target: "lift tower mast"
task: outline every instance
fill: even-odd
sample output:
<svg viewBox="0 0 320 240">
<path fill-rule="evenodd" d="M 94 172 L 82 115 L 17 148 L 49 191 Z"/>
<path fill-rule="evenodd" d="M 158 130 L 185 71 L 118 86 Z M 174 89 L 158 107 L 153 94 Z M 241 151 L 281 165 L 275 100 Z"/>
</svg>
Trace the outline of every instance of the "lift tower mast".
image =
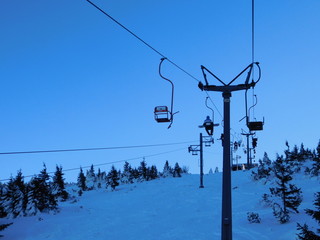
<svg viewBox="0 0 320 240">
<path fill-rule="evenodd" d="M 206 68 L 202 65 L 201 67 L 206 84 L 205 85 L 201 82 L 199 82 L 198 86 L 201 90 L 210 91 L 222 92 L 223 99 L 224 103 L 224 132 L 222 142 L 223 140 L 223 172 L 222 195 L 222 202 L 221 237 L 222 240 L 232 240 L 232 207 L 231 184 L 231 169 L 230 146 L 230 103 L 231 93 L 235 91 L 246 90 L 254 87 L 256 83 L 260 80 L 260 68 L 258 62 L 254 62 L 248 66 L 232 80 L 227 84 L 221 80 Z M 259 80 L 250 82 L 249 84 L 249 80 L 254 66 L 255 64 L 259 69 Z M 219 81 L 223 86 L 209 85 L 205 71 L 207 72 Z M 230 85 L 247 70 L 248 70 L 248 74 L 246 80 L 244 84 Z"/>
</svg>

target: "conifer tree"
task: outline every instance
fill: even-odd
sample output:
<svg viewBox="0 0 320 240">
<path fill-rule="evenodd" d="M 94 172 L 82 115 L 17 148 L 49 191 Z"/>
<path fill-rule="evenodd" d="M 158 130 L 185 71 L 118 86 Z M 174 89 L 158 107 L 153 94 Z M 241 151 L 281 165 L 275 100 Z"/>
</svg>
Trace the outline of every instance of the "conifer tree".
<svg viewBox="0 0 320 240">
<path fill-rule="evenodd" d="M 87 190 L 93 190 L 95 187 L 96 182 L 96 178 L 93 163 L 88 171 L 87 170 L 86 177 L 86 184 Z"/>
<path fill-rule="evenodd" d="M 298 222 L 297 226 L 297 230 L 301 231 L 299 232 L 301 233 L 297 234 L 298 238 L 302 240 L 311 240 L 309 239 L 316 240 L 320 240 L 320 235 L 318 235 L 314 232 L 308 229 L 310 228 L 305 224 L 301 226 Z M 315 198 L 314 205 L 316 209 L 317 210 L 305 209 L 305 212 L 310 216 L 317 221 L 319 228 L 317 229 L 317 233 L 320 234 L 320 192 L 318 192 L 315 194 Z"/>
<path fill-rule="evenodd" d="M 7 190 L 6 185 L 1 183 L 0 184 L 0 218 L 3 218 L 7 216 L 7 212 L 6 214 L 4 207 L 5 197 Z"/>
<path fill-rule="evenodd" d="M 78 176 L 77 183 L 77 184 L 81 191 L 85 191 L 87 190 L 86 181 L 86 177 L 85 177 L 81 166 L 80 168 L 80 172 Z"/>
<path fill-rule="evenodd" d="M 106 184 L 107 188 L 110 187 L 111 187 L 112 190 L 116 190 L 115 189 L 119 184 L 119 179 L 118 172 L 115 168 L 113 165 L 110 171 L 107 175 L 106 180 Z"/>
<path fill-rule="evenodd" d="M 44 167 L 42 171 L 38 175 L 33 177 L 29 183 L 28 186 L 28 193 L 27 214 L 30 215 L 36 215 L 38 211 L 42 212 L 46 212 L 53 211 L 57 209 L 57 201 L 54 195 L 51 187 L 48 181 L 49 181 L 49 176 L 45 165 L 44 163 Z"/>
<path fill-rule="evenodd" d="M 172 169 L 169 164 L 167 160 L 166 162 L 163 169 L 162 175 L 163 177 L 167 177 L 172 176 L 172 171 L 173 173 Z"/>
<path fill-rule="evenodd" d="M 98 172 L 96 175 L 96 184 L 98 188 L 102 188 L 102 185 L 105 185 L 105 180 L 106 174 L 105 172 L 101 172 L 100 168 L 99 167 Z"/>
<path fill-rule="evenodd" d="M 14 218 L 18 216 L 22 216 L 24 215 L 25 207 L 25 188 L 21 171 L 20 171 L 16 177 L 17 178 L 11 178 L 8 183 L 6 189 L 6 193 L 5 195 L 3 204 L 4 210 L 8 215 L 10 217 Z"/>
<path fill-rule="evenodd" d="M 56 166 L 56 170 L 53 177 L 53 182 L 52 186 L 53 190 L 53 193 L 56 198 L 60 198 L 63 202 L 64 201 L 68 198 L 68 193 L 65 189 L 65 184 L 63 176 L 64 175 L 62 171 L 62 166 L 58 167 L 59 166 Z"/>
<path fill-rule="evenodd" d="M 152 165 L 149 171 L 149 174 L 150 180 L 153 180 L 158 178 L 158 171 L 156 166 L 154 165 Z"/>
<path fill-rule="evenodd" d="M 0 224 L 0 231 L 2 231 L 14 223 L 9 223 L 7 224 Z M 3 235 L 0 235 L 0 237 L 3 237 Z"/>
<path fill-rule="evenodd" d="M 316 153 L 314 154 L 312 167 L 310 171 L 311 175 L 314 176 L 319 176 L 320 172 L 320 140 L 316 149 Z"/>
<path fill-rule="evenodd" d="M 142 181 L 148 181 L 149 179 L 149 174 L 146 161 L 144 159 L 141 163 L 140 161 L 140 166 L 138 168 L 139 176 L 139 180 Z"/>
<path fill-rule="evenodd" d="M 122 174 L 121 175 L 121 182 L 125 184 L 132 184 L 134 181 L 133 170 L 130 164 L 126 161 L 124 165 Z"/>
<path fill-rule="evenodd" d="M 176 163 L 173 171 L 173 177 L 181 177 L 181 174 L 182 170 L 179 165 L 180 164 Z"/>
<path fill-rule="evenodd" d="M 265 179 L 267 183 L 268 179 L 269 180 L 272 170 L 272 163 L 268 156 L 269 155 L 265 152 L 262 161 L 260 158 L 259 163 L 259 165 L 257 171 L 258 172 L 252 171 L 252 176 L 253 180 L 256 180 Z"/>
<path fill-rule="evenodd" d="M 302 201 L 301 190 L 294 185 L 289 183 L 292 179 L 292 172 L 289 165 L 284 161 L 283 156 L 279 156 L 277 160 L 275 161 L 274 165 L 274 169 L 275 177 L 277 178 L 276 183 L 277 187 L 273 188 L 270 188 L 271 195 L 275 196 L 280 198 L 281 200 L 280 204 L 275 203 L 273 207 L 273 212 L 276 218 L 282 223 L 289 221 L 289 211 L 298 213 L 298 207 Z"/>
</svg>

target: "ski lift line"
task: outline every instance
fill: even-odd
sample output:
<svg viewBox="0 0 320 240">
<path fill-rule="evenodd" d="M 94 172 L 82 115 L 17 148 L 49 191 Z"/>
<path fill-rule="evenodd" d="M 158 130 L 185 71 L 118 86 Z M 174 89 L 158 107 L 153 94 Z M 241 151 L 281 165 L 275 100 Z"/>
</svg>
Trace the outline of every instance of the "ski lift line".
<svg viewBox="0 0 320 240">
<path fill-rule="evenodd" d="M 141 42 L 145 45 L 150 49 L 159 55 L 163 58 L 166 58 L 172 65 L 176 67 L 187 75 L 193 79 L 198 82 L 200 82 L 200 80 L 195 77 L 184 69 L 168 58 L 162 53 L 145 41 L 137 35 L 122 24 L 105 11 L 96 5 L 91 1 L 89 0 L 85 0 L 98 10 L 113 21 L 114 22 L 125 30 Z"/>
<path fill-rule="evenodd" d="M 94 148 L 90 148 L 74 149 L 70 149 L 50 150 L 43 150 L 29 151 L 25 151 L 5 152 L 0 152 L 0 155 L 10 155 L 27 154 L 31 154 L 48 153 L 67 152 L 87 151 L 91 151 L 108 150 L 127 149 L 138 148 L 157 147 L 174 145 L 185 144 L 195 142 L 197 141 L 187 141 L 185 142 L 170 143 L 160 144 L 145 145 L 127 146 L 108 147 Z"/>
<path fill-rule="evenodd" d="M 93 164 L 89 166 L 80 167 L 83 169 L 87 169 L 91 167 L 92 166 L 97 167 L 107 165 L 124 162 L 129 161 L 137 160 L 138 159 L 149 158 L 157 156 L 175 152 L 185 150 L 185 147 L 181 148 L 169 151 L 153 154 L 149 155 L 145 155 L 137 157 L 121 160 L 110 162 L 97 164 Z M 81 168 L 79 167 L 74 167 L 76 168 L 71 168 L 63 170 L 62 171 L 62 172 L 66 172 L 78 170 Z M 37 174 L 35 174 L 31 175 L 23 176 L 23 178 L 28 178 L 33 177 Z M 0 179 L 0 182 L 7 181 L 11 180 L 10 179 L 10 178 L 6 179 Z M 48 172 L 48 174 L 53 174 L 56 172 Z"/>
</svg>

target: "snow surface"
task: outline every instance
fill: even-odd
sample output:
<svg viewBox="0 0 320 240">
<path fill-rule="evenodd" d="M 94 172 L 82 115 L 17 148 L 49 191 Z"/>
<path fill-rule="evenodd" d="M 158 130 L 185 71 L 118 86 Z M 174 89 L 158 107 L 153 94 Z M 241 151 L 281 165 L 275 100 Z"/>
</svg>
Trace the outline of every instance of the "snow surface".
<svg viewBox="0 0 320 240">
<path fill-rule="evenodd" d="M 69 201 L 60 204 L 60 212 L 56 214 L 42 214 L 32 217 L 23 217 L 15 219 L 0 219 L 0 223 L 14 222 L 15 223 L 1 232 L 4 240 L 106 240 L 110 239 L 125 240 L 149 240 L 155 239 L 168 240 L 210 240 L 220 239 L 221 223 L 221 189 L 222 173 L 204 175 L 204 189 L 199 189 L 199 175 L 185 175 L 181 178 L 167 178 L 129 185 L 121 185 L 113 192 L 102 189 L 85 192 L 81 197 L 76 197 L 76 202 Z M 319 191 L 319 179 L 301 175 L 296 176 L 294 182 L 297 186 L 301 187 L 304 199 L 299 208 L 300 214 L 292 214 L 290 222 L 285 224 L 279 224 L 272 214 L 272 209 L 260 203 L 262 194 L 269 193 L 270 183 L 265 185 L 261 182 L 253 182 L 250 177 L 250 172 L 237 171 L 232 173 L 233 189 L 233 239 L 248 240 L 267 240 L 272 239 L 277 240 L 296 239 L 296 223 L 306 223 L 316 227 L 315 221 L 305 214 L 303 208 L 313 208 L 314 193 Z M 247 213 L 252 211 L 260 214 L 261 224 L 250 224 L 247 219 Z"/>
</svg>

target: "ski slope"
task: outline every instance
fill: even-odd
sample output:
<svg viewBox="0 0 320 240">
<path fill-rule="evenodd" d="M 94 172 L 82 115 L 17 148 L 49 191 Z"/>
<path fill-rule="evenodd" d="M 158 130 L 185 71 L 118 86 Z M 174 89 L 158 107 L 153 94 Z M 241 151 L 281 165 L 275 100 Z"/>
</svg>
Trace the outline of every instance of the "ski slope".
<svg viewBox="0 0 320 240">
<path fill-rule="evenodd" d="M 60 212 L 56 214 L 42 214 L 32 217 L 23 217 L 12 220 L 13 224 L 2 232 L 4 240 L 105 240 L 109 239 L 126 240 L 148 240 L 152 239 L 171 240 L 220 240 L 221 222 L 221 190 L 222 172 L 204 176 L 204 189 L 199 189 L 199 175 L 185 175 L 181 178 L 163 178 L 151 181 L 129 185 L 121 185 L 113 192 L 102 189 L 85 192 L 81 197 L 76 195 L 76 201 L 71 201 L 60 203 Z M 315 221 L 305 214 L 303 209 L 312 208 L 313 194 L 319 190 L 319 180 L 302 175 L 295 176 L 294 183 L 302 189 L 304 199 L 299 208 L 300 214 L 292 214 L 290 222 L 285 224 L 279 224 L 272 214 L 272 209 L 264 206 L 260 203 L 262 194 L 269 193 L 270 183 L 264 185 L 260 182 L 252 182 L 249 171 L 232 172 L 233 189 L 232 193 L 233 203 L 233 239 L 246 240 L 295 239 L 296 229 L 296 222 L 305 223 L 315 226 Z M 247 219 L 247 212 L 258 212 L 261 219 L 261 224 L 250 224 Z M 0 219 L 1 223 L 9 222 L 9 219 Z"/>
</svg>

